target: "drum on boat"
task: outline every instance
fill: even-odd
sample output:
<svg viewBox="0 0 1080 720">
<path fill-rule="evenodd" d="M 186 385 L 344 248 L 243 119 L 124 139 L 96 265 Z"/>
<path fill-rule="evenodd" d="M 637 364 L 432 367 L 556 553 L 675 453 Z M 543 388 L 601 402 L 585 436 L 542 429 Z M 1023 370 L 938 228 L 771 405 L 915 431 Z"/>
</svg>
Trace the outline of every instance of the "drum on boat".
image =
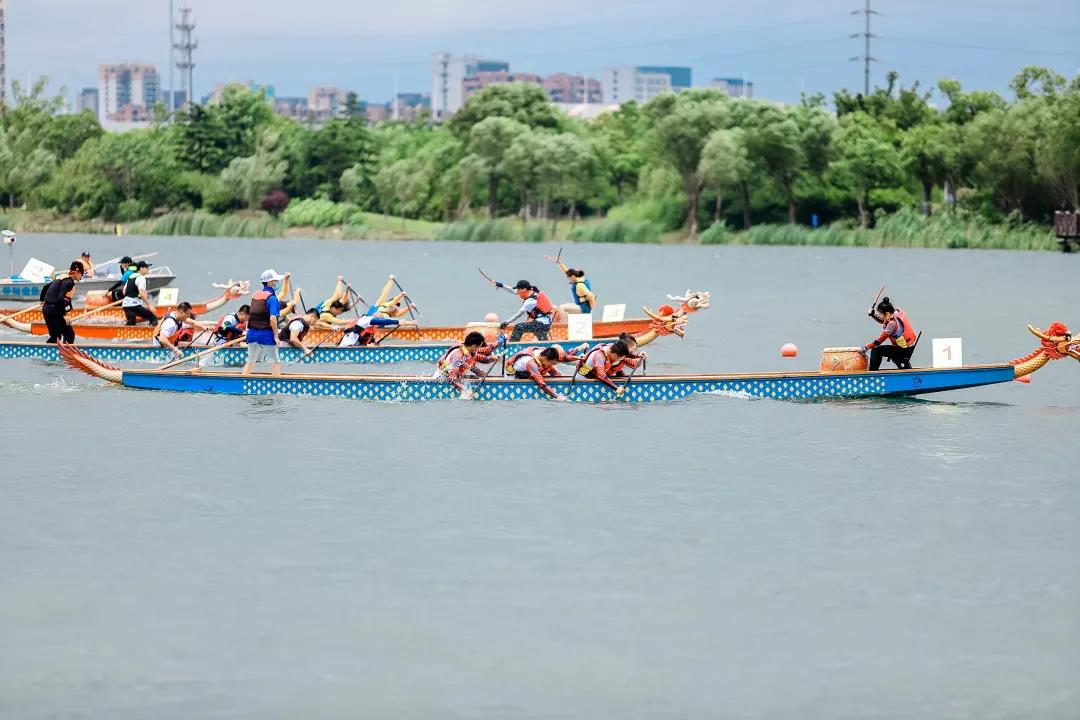
<svg viewBox="0 0 1080 720">
<path fill-rule="evenodd" d="M 841 348 L 823 348 L 819 371 L 826 374 L 835 373 L 846 373 L 858 371 L 864 371 L 868 369 L 868 360 L 862 347 L 845 347 Z"/>
</svg>

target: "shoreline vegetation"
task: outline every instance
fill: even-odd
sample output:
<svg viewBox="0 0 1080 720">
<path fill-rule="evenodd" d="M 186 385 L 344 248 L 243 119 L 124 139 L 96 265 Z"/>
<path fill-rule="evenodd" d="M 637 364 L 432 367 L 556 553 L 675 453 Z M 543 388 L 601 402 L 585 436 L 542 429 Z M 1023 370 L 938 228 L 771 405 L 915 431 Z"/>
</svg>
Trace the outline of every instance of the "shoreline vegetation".
<svg viewBox="0 0 1080 720">
<path fill-rule="evenodd" d="M 892 214 L 879 213 L 873 227 L 864 229 L 851 222 L 840 221 L 815 229 L 800 225 L 764 224 L 737 231 L 715 224 L 695 238 L 681 231 L 664 231 L 660 225 L 651 222 L 614 219 L 523 223 L 515 218 L 463 220 L 449 223 L 422 221 L 352 210 L 354 214 L 335 222 L 313 218 L 295 218 L 292 225 L 267 213 L 245 212 L 223 215 L 200 212 L 169 213 L 160 217 L 119 224 L 98 219 L 80 220 L 71 216 L 46 212 L 0 211 L 0 225 L 22 232 L 108 234 L 187 237 L 304 238 L 350 240 L 456 241 L 461 242 L 537 243 L 548 242 L 626 244 L 820 246 L 1060 251 L 1060 243 L 1049 228 L 1016 220 L 992 223 L 975 214 L 962 211 L 936 213 L 928 217 L 908 208 Z"/>
<path fill-rule="evenodd" d="M 536 84 L 516 83 L 486 86 L 444 123 L 425 118 L 368 124 L 358 99 L 352 94 L 339 116 L 316 125 L 278 116 L 263 93 L 230 85 L 214 103 L 188 105 L 172 114 L 157 106 L 149 128 L 107 134 L 90 111 L 65 115 L 63 96 L 48 97 L 46 78 L 28 88 L 12 83 L 12 104 L 0 108 L 0 197 L 11 210 L 0 209 L 0 225 L 21 231 L 113 233 L 170 236 L 303 237 L 508 242 L 806 245 L 1053 250 L 1059 247 L 1050 227 L 1055 210 L 1080 209 L 1080 75 L 1070 79 L 1044 67 L 1025 67 L 1010 82 L 1011 99 L 992 91 L 966 90 L 954 79 L 943 79 L 931 90 L 901 84 L 895 72 L 873 92 L 804 96 L 797 105 L 729 96 L 712 89 L 695 88 L 623 105 L 588 121 L 565 115 Z"/>
</svg>

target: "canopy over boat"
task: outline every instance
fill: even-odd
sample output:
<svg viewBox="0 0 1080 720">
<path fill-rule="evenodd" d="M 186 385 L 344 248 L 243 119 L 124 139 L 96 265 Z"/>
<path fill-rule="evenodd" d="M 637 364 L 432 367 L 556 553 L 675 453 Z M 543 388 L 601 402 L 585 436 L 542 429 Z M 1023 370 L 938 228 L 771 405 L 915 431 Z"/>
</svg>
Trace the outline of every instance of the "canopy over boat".
<svg viewBox="0 0 1080 720">
<path fill-rule="evenodd" d="M 1006 364 L 874 372 L 861 371 L 830 373 L 818 372 L 649 376 L 625 380 L 620 396 L 600 382 L 564 377 L 548 380 L 552 387 L 573 402 L 595 403 L 616 401 L 638 403 L 674 400 L 697 394 L 735 393 L 753 397 L 792 400 L 909 396 L 1008 382 L 1034 372 L 1052 360 L 1070 357 L 1080 361 L 1080 340 L 1073 340 L 1064 324 L 1054 323 L 1045 332 L 1029 325 L 1029 330 L 1042 340 L 1040 347 L 1030 354 Z M 460 393 L 441 379 L 417 376 L 333 374 L 246 375 L 224 371 L 123 370 L 92 359 L 72 344 L 59 348 L 64 361 L 73 368 L 124 386 L 145 389 L 237 395 L 272 395 L 323 396 L 386 401 L 413 401 L 457 398 Z M 543 399 L 547 396 L 531 381 L 491 377 L 473 383 L 469 391 L 471 398 L 481 400 L 512 400 Z"/>
</svg>

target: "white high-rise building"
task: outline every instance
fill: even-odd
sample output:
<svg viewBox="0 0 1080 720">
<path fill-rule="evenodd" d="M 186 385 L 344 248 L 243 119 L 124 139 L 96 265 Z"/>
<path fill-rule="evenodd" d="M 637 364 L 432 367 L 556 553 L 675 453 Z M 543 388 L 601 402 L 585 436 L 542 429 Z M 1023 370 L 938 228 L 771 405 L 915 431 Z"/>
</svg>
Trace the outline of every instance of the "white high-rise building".
<svg viewBox="0 0 1080 720">
<path fill-rule="evenodd" d="M 149 113 L 159 99 L 160 85 L 159 77 L 155 66 L 143 64 L 99 65 L 99 78 L 98 93 L 100 117 L 108 119 L 129 107 Z"/>
<path fill-rule="evenodd" d="M 463 85 L 466 80 L 476 78 L 479 72 L 509 72 L 509 63 L 504 61 L 485 60 L 473 55 L 454 56 L 449 53 L 443 52 L 434 54 L 432 70 L 431 111 L 433 120 L 444 120 L 462 108 L 467 100 Z"/>
<path fill-rule="evenodd" d="M 616 105 L 631 101 L 643 103 L 664 92 L 677 92 L 690 87 L 691 68 L 677 67 L 633 66 L 608 67 L 603 71 L 602 84 L 603 103 Z"/>
</svg>

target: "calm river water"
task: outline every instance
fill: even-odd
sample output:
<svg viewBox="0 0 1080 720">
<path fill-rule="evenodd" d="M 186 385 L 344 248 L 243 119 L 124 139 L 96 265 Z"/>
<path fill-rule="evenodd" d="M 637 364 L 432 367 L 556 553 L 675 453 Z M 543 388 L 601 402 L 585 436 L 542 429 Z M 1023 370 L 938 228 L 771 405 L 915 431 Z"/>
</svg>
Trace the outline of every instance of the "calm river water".
<svg viewBox="0 0 1080 720">
<path fill-rule="evenodd" d="M 712 396 L 644 407 L 450 402 L 403 405 L 312 399 L 252 399 L 124 391 L 52 364 L 6 359 L 0 366 L 0 718 L 822 718 L 1074 718 L 1080 703 L 1079 370 L 1071 359 L 1049 365 L 1031 381 L 911 400 L 797 404 Z M 650 371 L 741 371 L 815 368 L 820 347 L 867 342 L 876 333 L 863 311 L 881 283 L 926 334 L 915 362 L 929 363 L 930 337 L 963 337 L 966 362 L 1000 362 L 1037 346 L 1024 327 L 1059 320 L 1080 327 L 1075 285 L 1080 257 L 1028 253 L 802 248 L 608 246 L 566 246 L 563 258 L 587 269 L 603 302 L 627 302 L 630 316 L 688 288 L 712 291 L 713 307 L 693 317 L 686 340 L 663 339 L 650 349 Z M 31 254 L 60 266 L 87 248 L 98 258 L 157 250 L 187 298 L 211 297 L 211 281 L 256 277 L 266 267 L 292 271 L 308 298 L 327 294 L 338 271 L 372 297 L 389 271 L 396 272 L 432 325 L 512 312 L 515 299 L 484 284 L 477 267 L 506 280 L 529 279 L 565 301 L 569 293 L 540 245 L 26 236 L 18 244 L 20 266 Z M 802 348 L 798 360 L 782 360 L 777 349 L 788 340 Z"/>
</svg>

